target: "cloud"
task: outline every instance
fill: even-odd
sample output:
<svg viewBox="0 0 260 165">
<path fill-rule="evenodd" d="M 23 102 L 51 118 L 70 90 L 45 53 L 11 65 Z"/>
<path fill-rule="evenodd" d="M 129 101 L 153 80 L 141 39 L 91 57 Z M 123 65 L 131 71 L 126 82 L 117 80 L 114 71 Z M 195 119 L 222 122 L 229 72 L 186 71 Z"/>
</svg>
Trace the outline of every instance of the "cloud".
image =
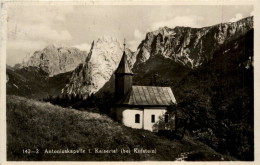
<svg viewBox="0 0 260 165">
<path fill-rule="evenodd" d="M 21 49 L 29 51 L 32 50 L 36 50 L 41 49 L 48 44 L 49 43 L 47 43 L 43 41 L 30 41 L 24 42 L 17 40 L 9 40 L 7 43 L 7 48 L 13 49 L 17 49 L 17 50 Z"/>
<path fill-rule="evenodd" d="M 19 5 L 21 6 L 10 6 L 8 10 L 8 19 L 12 21 L 28 23 L 34 24 L 41 23 L 47 24 L 51 24 L 54 22 L 59 22 L 57 21 L 64 22 L 66 21 L 66 15 L 68 15 L 74 11 L 74 7 L 72 6 L 59 6 L 61 7 L 47 5 L 45 6 L 40 5 L 38 6 L 23 6 Z"/>
<path fill-rule="evenodd" d="M 16 25 L 14 22 L 8 24 L 8 31 L 7 50 L 8 54 L 7 58 L 7 62 L 12 65 L 16 63 L 22 62 L 21 58 L 22 59 L 29 53 L 31 53 L 37 50 L 41 50 L 42 49 L 47 45 L 54 43 L 63 43 L 63 41 L 67 41 L 71 39 L 72 38 L 70 33 L 66 30 L 56 30 L 45 24 L 40 24 L 30 25 L 18 23 Z M 17 58 L 12 58 L 13 54 L 18 54 L 20 55 L 15 57 Z"/>
<path fill-rule="evenodd" d="M 71 39 L 71 35 L 66 27 L 58 28 L 57 24 L 66 22 L 66 15 L 73 12 L 73 7 L 69 6 L 59 7 L 60 8 L 48 6 L 27 6 L 23 7 L 19 6 L 11 6 L 8 12 L 8 39 L 13 39 L 17 40 L 20 39 L 25 41 L 34 40 L 43 40 L 51 42 L 56 41 L 58 42 Z"/>
<path fill-rule="evenodd" d="M 171 19 L 170 19 L 163 21 L 156 22 L 152 24 L 151 28 L 152 30 L 156 30 L 161 27 L 168 26 L 166 27 L 174 28 L 175 26 L 179 26 L 196 27 L 194 28 L 198 27 L 202 27 L 201 26 L 199 23 L 199 21 L 203 20 L 205 18 L 201 17 L 200 17 L 192 15 L 193 16 L 177 16 Z"/>
<path fill-rule="evenodd" d="M 138 39 L 142 37 L 142 33 L 137 29 L 135 29 L 134 33 L 134 37 Z"/>
<path fill-rule="evenodd" d="M 41 40 L 53 42 L 55 41 L 59 41 L 70 40 L 71 38 L 71 34 L 66 30 L 56 30 L 50 27 L 49 25 L 40 23 L 41 24 L 36 24 L 32 25 L 17 23 L 12 23 L 8 24 L 8 41 L 10 38 L 10 40 L 14 39 L 15 40 L 27 40 L 28 42 L 31 40 Z"/>
<path fill-rule="evenodd" d="M 131 50 L 136 51 L 136 50 L 138 46 L 144 38 L 145 37 L 145 33 L 142 33 L 139 29 L 135 29 L 134 32 L 134 39 L 129 41 L 128 42 L 129 46 L 128 46 Z"/>
<path fill-rule="evenodd" d="M 234 18 L 233 16 L 233 18 L 228 21 L 230 22 L 235 22 L 243 18 L 243 15 L 241 13 L 237 13 L 235 16 Z"/>
<path fill-rule="evenodd" d="M 205 18 L 192 15 L 193 16 L 177 16 L 173 18 L 170 18 L 169 17 L 174 15 L 170 14 L 169 14 L 166 16 L 170 19 L 168 19 L 164 21 L 154 22 L 151 26 L 151 28 L 148 28 L 145 32 L 141 32 L 139 29 L 135 29 L 134 32 L 134 39 L 128 42 L 130 46 L 128 47 L 134 51 L 136 50 L 138 46 L 145 37 L 145 35 L 147 32 L 152 30 L 153 31 L 158 29 L 161 27 L 167 26 L 171 28 L 173 28 L 176 26 L 180 26 L 197 27 L 201 27 L 201 24 L 200 26 L 199 21 L 203 20 Z"/>
<path fill-rule="evenodd" d="M 250 16 L 254 16 L 255 14 L 254 9 L 250 14 Z"/>
<path fill-rule="evenodd" d="M 47 45 L 55 43 L 63 43 L 69 42 L 72 38 L 71 34 L 66 26 L 62 26 L 67 20 L 67 15 L 73 12 L 74 8 L 71 6 L 64 6 L 60 7 L 54 6 L 43 6 L 11 6 L 8 8 L 7 29 L 7 50 L 11 57 L 11 53 L 19 54 L 19 58 L 13 58 L 9 58 L 8 62 L 13 64 L 19 62 L 16 60 L 26 56 L 26 52 L 33 52 L 43 48 Z"/>
<path fill-rule="evenodd" d="M 136 51 L 138 46 L 139 46 L 139 45 L 141 41 L 137 40 L 132 40 L 128 42 L 129 46 L 128 46 L 132 51 Z"/>
<path fill-rule="evenodd" d="M 89 53 L 91 46 L 91 45 L 87 43 L 81 43 L 83 44 L 74 45 L 71 47 L 75 47 L 79 49 L 84 51 L 88 51 Z"/>
<path fill-rule="evenodd" d="M 8 40 L 7 43 L 7 63 L 12 66 L 18 63 L 21 63 L 26 56 L 31 55 L 32 55 L 33 52 L 37 50 L 41 50 L 46 46 L 49 44 L 43 41 L 26 41 L 26 42 L 19 40 Z"/>
</svg>

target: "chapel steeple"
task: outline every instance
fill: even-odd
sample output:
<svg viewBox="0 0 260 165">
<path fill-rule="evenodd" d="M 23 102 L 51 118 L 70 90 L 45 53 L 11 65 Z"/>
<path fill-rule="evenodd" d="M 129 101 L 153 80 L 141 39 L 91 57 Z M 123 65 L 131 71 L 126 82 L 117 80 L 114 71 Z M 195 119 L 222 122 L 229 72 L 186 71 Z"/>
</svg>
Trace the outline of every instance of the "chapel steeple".
<svg viewBox="0 0 260 165">
<path fill-rule="evenodd" d="M 128 63 L 127 58 L 125 51 L 124 50 L 123 55 L 120 62 L 118 67 L 115 73 L 116 74 L 130 74 L 134 75 L 133 74 L 130 68 Z"/>
<path fill-rule="evenodd" d="M 123 55 L 122 57 L 118 67 L 115 73 L 116 74 L 133 74 L 130 68 L 128 63 L 127 58 L 125 51 L 125 45 L 126 47 L 125 40 L 124 38 L 124 45 L 123 43 L 124 47 Z"/>
<path fill-rule="evenodd" d="M 127 60 L 127 56 L 125 52 L 125 40 L 124 43 L 124 48 L 123 55 L 120 62 L 118 67 L 116 71 L 115 72 L 115 94 L 116 100 L 120 100 L 119 99 L 124 97 L 130 90 L 132 86 L 132 78 L 133 74 L 130 68 Z"/>
</svg>

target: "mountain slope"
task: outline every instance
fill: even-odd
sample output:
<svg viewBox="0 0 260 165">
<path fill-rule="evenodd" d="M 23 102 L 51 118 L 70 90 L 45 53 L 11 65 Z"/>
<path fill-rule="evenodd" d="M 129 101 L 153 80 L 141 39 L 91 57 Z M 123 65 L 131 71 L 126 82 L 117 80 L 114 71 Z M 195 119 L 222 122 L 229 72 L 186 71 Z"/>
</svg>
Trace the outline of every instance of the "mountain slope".
<svg viewBox="0 0 260 165">
<path fill-rule="evenodd" d="M 120 43 L 117 39 L 110 37 L 103 37 L 92 43 L 92 46 L 90 52 L 87 57 L 85 62 L 77 67 L 72 74 L 69 83 L 68 82 L 63 90 L 64 94 L 74 95 L 78 95 L 86 97 L 91 94 L 96 92 L 103 87 L 106 82 L 110 79 L 117 67 L 119 63 L 123 53 L 123 49 Z M 129 63 L 132 64 L 132 52 L 128 49 L 126 49 L 126 53 L 128 56 Z"/>
<path fill-rule="evenodd" d="M 32 56 L 25 59 L 24 60 L 22 64 L 19 64 L 14 67 L 17 69 L 19 69 L 30 66 L 39 68 L 49 74 L 49 76 L 53 76 L 62 73 L 68 72 L 73 70 L 81 63 L 83 63 L 87 55 L 87 51 L 80 51 L 80 50 L 76 48 L 59 47 L 53 46 L 55 45 L 50 45 L 42 50 L 34 52 Z"/>
<path fill-rule="evenodd" d="M 253 58 L 254 54 L 253 43 L 253 30 L 250 30 L 249 32 L 233 41 L 225 44 L 214 53 L 212 61 L 197 69 L 191 72 L 181 81 L 177 85 L 173 86 L 173 90 L 179 102 L 185 101 L 188 95 L 193 91 L 197 91 L 197 97 L 207 96 L 211 108 L 207 109 L 207 112 L 212 112 L 213 119 L 203 119 L 211 123 L 206 126 L 212 130 L 217 139 L 213 141 L 208 140 L 208 144 L 214 143 L 218 144 L 215 149 L 224 154 L 229 154 L 241 160 L 254 160 L 254 75 Z"/>
<path fill-rule="evenodd" d="M 235 40 L 224 45 L 219 48 L 213 55 L 213 59 L 209 63 L 205 64 L 199 68 L 194 70 L 187 75 L 180 83 L 175 86 L 181 89 L 181 86 L 188 86 L 186 87 L 202 84 L 202 83 L 207 84 L 208 87 L 214 86 L 219 89 L 221 87 L 226 87 L 226 85 L 233 86 L 233 88 L 225 89 L 221 92 L 233 93 L 231 92 L 235 88 L 239 88 L 250 87 L 253 91 L 253 57 L 254 59 L 253 51 L 254 53 L 253 44 L 253 30 L 249 30 L 245 35 L 241 36 Z M 203 89 L 206 91 L 207 88 Z"/>
<path fill-rule="evenodd" d="M 216 150 L 224 154 L 229 154 L 241 160 L 254 160 L 254 106 L 254 75 L 253 61 L 254 57 L 253 39 L 254 41 L 252 17 L 241 20 L 235 23 L 230 23 L 208 27 L 209 31 L 204 36 L 206 40 L 200 39 L 205 45 L 203 51 L 198 53 L 194 60 L 198 57 L 203 59 L 202 52 L 206 51 L 205 57 L 195 68 L 188 62 L 182 61 L 173 54 L 166 57 L 167 53 L 157 53 L 156 49 L 166 52 L 171 52 L 167 46 L 167 42 L 159 42 L 163 45 L 157 44 L 153 45 L 154 39 L 149 40 L 149 36 L 154 34 L 148 34 L 148 40 L 144 40 L 140 46 L 138 57 L 133 69 L 134 73 L 134 83 L 145 85 L 152 84 L 160 86 L 171 86 L 174 94 L 178 103 L 184 102 L 186 106 L 193 106 L 196 100 L 189 100 L 191 97 L 197 99 L 204 107 L 199 107 L 199 114 L 192 116 L 195 120 L 199 124 L 199 121 L 203 121 L 204 125 L 200 125 L 192 124 L 190 133 L 209 145 L 214 145 Z M 222 40 L 218 40 L 217 34 L 218 27 L 227 27 Z M 196 46 L 194 47 L 195 42 L 191 41 L 186 48 L 196 52 Z M 236 26 L 236 30 L 233 35 L 229 34 L 231 25 Z M 143 48 L 150 55 L 146 58 L 140 58 L 147 56 L 140 52 Z M 209 133 L 208 129 L 213 130 L 210 136 L 198 137 Z M 185 34 L 179 42 L 186 43 Z M 190 54 L 184 58 L 190 58 L 193 51 L 190 51 Z M 204 116 L 203 110 L 206 110 L 208 116 Z M 183 31 L 187 31 L 191 28 L 183 28 Z M 175 51 L 183 49 L 175 47 Z M 182 28 L 178 27 L 174 30 Z M 199 31 L 202 29 L 195 29 Z M 149 50 L 149 43 L 151 47 Z M 192 134 L 196 132 L 199 134 Z M 209 138 L 214 137 L 213 140 Z"/>
<path fill-rule="evenodd" d="M 71 76 L 71 72 L 69 72 L 63 73 L 49 77 L 49 74 L 44 71 L 40 68 L 36 67 L 30 67 L 32 66 L 22 68 L 20 69 L 15 69 L 7 65 L 6 74 L 7 79 L 6 84 L 6 90 L 7 94 L 22 96 L 29 98 L 33 98 L 38 99 L 46 98 L 50 96 L 57 96 L 61 94 L 61 90 L 65 85 L 68 80 Z"/>
<path fill-rule="evenodd" d="M 123 126 L 104 115 L 88 112 L 84 112 L 71 109 L 66 109 L 46 103 L 31 100 L 16 96 L 7 96 L 7 160 L 12 161 L 37 161 L 41 160 L 64 161 L 125 161 L 163 160 L 166 161 L 180 159 L 183 152 L 187 155 L 200 154 L 200 160 L 236 160 L 231 158 L 222 156 L 207 146 L 199 142 L 193 140 L 189 138 L 185 138 L 182 142 L 175 140 L 170 141 L 165 138 L 157 136 L 155 134 L 148 131 L 134 129 Z M 67 150 L 65 149 L 73 150 L 82 149 L 86 150 L 86 153 L 80 154 L 46 154 L 44 150 Z M 134 153 L 134 148 L 142 149 L 156 149 L 156 153 Z M 104 150 L 112 150 L 116 149 L 120 152 L 107 154 L 95 153 L 95 149 Z M 31 149 L 31 151 L 39 151 L 38 155 L 34 153 L 29 154 L 23 153 L 23 149 Z M 120 154 L 121 149 L 130 150 L 131 153 Z M 188 160 L 193 160 L 192 157 Z"/>
<path fill-rule="evenodd" d="M 253 29 L 253 17 L 249 17 L 232 23 L 224 23 L 208 27 L 200 28 L 178 27 L 172 28 L 164 27 L 152 32 L 147 33 L 146 37 L 139 46 L 137 52 L 135 53 L 136 61 L 133 67 L 134 77 L 133 81 L 137 84 L 144 85 L 152 85 L 151 82 L 154 76 L 158 75 L 157 78 L 160 83 L 156 85 L 175 85 L 191 71 L 204 65 L 214 59 L 213 54 L 221 47 L 245 35 L 249 31 Z"/>
<path fill-rule="evenodd" d="M 199 28 L 181 27 L 176 27 L 172 29 L 167 27 L 160 28 L 155 31 L 147 33 L 146 37 L 140 44 L 136 53 L 136 59 L 135 68 L 138 68 L 140 64 L 144 63 L 152 57 L 161 56 L 174 61 L 183 65 L 191 68 L 195 68 L 211 60 L 213 54 L 220 46 L 233 40 L 243 35 L 253 28 L 253 17 L 249 17 L 243 19 L 236 22 L 228 23 L 223 23 L 216 25 L 208 27 Z"/>
<path fill-rule="evenodd" d="M 13 67 L 7 66 L 6 72 L 7 74 L 7 81 L 6 85 L 7 89 L 7 94 L 13 94 L 23 96 L 30 98 L 35 98 L 40 99 L 45 98 L 50 96 L 56 96 L 61 94 L 61 92 L 71 75 L 71 71 L 75 69 L 79 64 L 84 62 L 87 53 L 76 48 L 58 47 L 51 45 L 42 50 L 34 52 L 32 56 L 24 59 L 23 63 L 17 64 Z"/>
<path fill-rule="evenodd" d="M 20 69 L 14 69 L 10 67 L 7 67 L 6 72 L 7 81 L 6 84 L 6 88 L 7 94 L 12 94 L 33 98 L 45 97 L 49 94 L 46 91 L 48 79 L 48 73 L 45 72 L 39 68 L 31 67 L 24 68 Z"/>
<path fill-rule="evenodd" d="M 253 17 L 248 17 L 236 22 L 230 23 L 224 23 L 208 27 L 200 28 L 178 27 L 172 29 L 165 27 L 152 32 L 147 33 L 146 37 L 139 46 L 135 53 L 128 49 L 126 51 L 130 65 L 134 73 L 133 80 L 135 84 L 144 85 L 152 85 L 151 82 L 154 76 L 159 75 L 157 78 L 161 82 L 154 85 L 170 85 L 176 85 L 191 71 L 204 65 L 214 59 L 213 55 L 220 47 L 229 43 L 246 34 L 249 30 L 253 28 Z M 60 94 L 61 88 L 63 94 L 83 95 L 85 97 L 93 93 L 105 91 L 114 91 L 114 81 L 113 72 L 117 67 L 121 57 L 123 49 L 117 39 L 110 37 L 103 37 L 94 42 L 88 55 L 83 55 L 87 52 L 82 52 L 75 48 L 58 48 L 51 46 L 39 51 L 21 66 L 17 66 L 17 68 L 27 68 L 24 66 L 33 66 L 45 72 L 51 76 L 65 72 L 64 79 L 59 80 L 54 78 L 57 82 L 51 81 L 52 83 L 57 85 L 57 91 L 53 85 L 52 90 L 55 95 Z M 18 92 L 11 92 L 12 94 L 19 93 L 18 89 L 13 85 L 9 85 L 8 88 Z M 74 70 L 68 81 L 69 72 L 64 71 Z M 42 89 L 41 86 L 46 84 L 39 84 L 39 88 Z M 82 59 L 83 64 L 79 64 Z"/>
</svg>

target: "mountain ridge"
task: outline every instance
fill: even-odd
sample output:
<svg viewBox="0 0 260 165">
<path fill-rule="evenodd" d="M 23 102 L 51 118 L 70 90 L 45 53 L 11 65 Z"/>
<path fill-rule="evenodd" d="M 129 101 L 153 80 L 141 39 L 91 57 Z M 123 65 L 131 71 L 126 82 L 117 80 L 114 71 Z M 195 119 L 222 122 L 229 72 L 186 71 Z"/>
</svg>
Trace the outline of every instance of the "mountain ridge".
<svg viewBox="0 0 260 165">
<path fill-rule="evenodd" d="M 174 28 L 164 27 L 154 31 L 147 33 L 145 38 L 138 47 L 136 54 L 136 68 L 140 64 L 144 63 L 150 58 L 159 55 L 163 56 L 174 61 L 193 68 L 197 67 L 207 62 L 212 59 L 212 55 L 216 48 L 223 44 L 232 40 L 244 34 L 249 30 L 253 28 L 253 17 L 248 17 L 235 22 L 223 23 L 201 28 L 197 28 L 183 27 L 177 26 Z"/>
<path fill-rule="evenodd" d="M 73 70 L 79 65 L 77 64 L 83 63 L 86 57 L 87 53 L 86 51 L 82 51 L 77 48 L 73 47 L 55 46 L 57 45 L 51 44 L 53 45 L 48 45 L 48 46 L 41 50 L 36 51 L 29 57 L 24 58 L 23 62 L 14 66 L 15 69 L 19 69 L 31 66 L 35 67 L 40 68 L 50 75 L 48 76 L 53 76 L 62 73 L 68 72 Z"/>
<path fill-rule="evenodd" d="M 235 22 L 223 23 L 201 28 L 195 28 L 176 26 L 175 28 L 163 27 L 151 32 L 147 32 L 145 39 L 140 43 L 136 52 L 132 52 L 130 49 L 126 48 L 126 53 L 130 67 L 134 73 L 133 80 L 135 84 L 145 85 L 149 85 L 151 77 L 158 72 L 161 76 L 160 79 L 164 81 L 172 81 L 176 84 L 192 70 L 205 64 L 213 58 L 213 54 L 218 48 L 243 35 L 248 31 L 253 28 L 253 17 L 248 17 Z M 75 48 L 56 47 L 55 45 L 51 45 L 45 48 L 41 51 L 36 51 L 34 54 L 35 58 L 28 62 L 14 68 L 18 70 L 30 66 L 40 68 L 54 78 L 57 74 L 71 72 L 71 77 L 60 84 L 65 84 L 59 94 L 78 95 L 83 95 L 86 97 L 99 91 L 106 91 L 106 87 L 112 92 L 114 88 L 114 82 L 113 73 L 117 66 L 123 53 L 122 45 L 117 38 L 107 36 L 103 36 L 92 42 L 91 48 L 88 54 Z M 49 60 L 46 55 L 59 57 L 59 51 L 65 52 L 63 57 L 69 54 L 68 51 L 75 51 L 75 55 L 78 60 L 67 68 L 66 63 L 61 67 L 60 62 L 62 63 L 71 60 L 60 60 L 56 58 L 56 62 L 54 67 L 49 67 L 49 63 L 44 61 Z M 40 57 L 42 53 L 45 54 L 42 60 Z M 163 71 L 159 68 L 170 68 Z"/>
</svg>

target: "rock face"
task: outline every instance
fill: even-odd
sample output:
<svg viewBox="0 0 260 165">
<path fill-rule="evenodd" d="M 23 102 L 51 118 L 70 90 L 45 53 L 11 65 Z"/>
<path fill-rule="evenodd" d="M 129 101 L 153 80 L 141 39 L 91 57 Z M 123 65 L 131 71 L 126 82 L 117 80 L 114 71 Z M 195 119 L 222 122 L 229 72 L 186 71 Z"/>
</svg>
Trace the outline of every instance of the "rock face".
<svg viewBox="0 0 260 165">
<path fill-rule="evenodd" d="M 86 98 L 89 95 L 96 92 L 105 85 L 106 82 L 110 79 L 114 72 L 117 68 L 122 56 L 123 52 L 122 44 L 116 39 L 111 37 L 100 37 L 97 41 L 93 41 L 90 51 L 84 63 L 79 65 L 74 71 L 68 83 L 62 91 L 63 94 L 76 95 L 80 95 Z M 132 58 L 133 53 L 128 49 L 126 49 L 126 53 L 128 57 L 129 63 L 132 67 L 134 61 Z"/>
<path fill-rule="evenodd" d="M 36 67 L 41 69 L 47 73 L 50 75 L 48 76 L 53 76 L 62 73 L 68 72 L 73 70 L 81 63 L 83 63 L 86 58 L 87 54 L 88 53 L 84 51 L 80 51 L 80 50 L 76 48 L 59 47 L 53 46 L 55 45 L 51 45 L 47 47 L 40 51 L 36 51 L 32 56 L 24 60 L 24 62 L 15 66 L 16 69 L 20 69 L 22 68 L 31 66 L 32 67 Z"/>
<path fill-rule="evenodd" d="M 201 28 L 179 27 L 172 28 L 164 27 L 152 32 L 147 33 L 146 38 L 142 41 L 137 50 L 138 51 L 134 53 L 127 49 L 128 59 L 130 65 L 135 74 L 134 81 L 139 84 L 144 82 L 143 79 L 149 79 L 155 72 L 164 74 L 168 77 L 176 80 L 176 83 L 184 77 L 189 71 L 189 69 L 194 69 L 210 61 L 213 57 L 214 52 L 220 47 L 228 43 L 245 34 L 253 28 L 253 17 L 248 17 L 236 22 L 228 23 L 224 23 L 208 27 Z M 113 73 L 117 67 L 122 55 L 122 48 L 120 43 L 115 38 L 107 37 L 103 37 L 92 43 L 92 47 L 84 64 L 79 65 L 75 70 L 72 75 L 69 82 L 62 91 L 63 93 L 86 96 L 90 94 L 95 93 L 101 89 L 109 80 L 113 80 Z M 146 86 L 149 82 L 144 83 Z M 165 58 L 167 62 L 163 62 Z M 171 75 L 175 72 L 174 76 Z"/>
<path fill-rule="evenodd" d="M 144 63 L 151 58 L 158 56 L 162 56 L 173 60 L 178 63 L 182 64 L 191 68 L 195 68 L 207 62 L 212 59 L 212 55 L 216 50 L 220 46 L 245 34 L 251 29 L 253 28 L 253 17 L 249 17 L 243 19 L 236 22 L 228 23 L 224 23 L 208 27 L 199 28 L 181 27 L 176 27 L 172 29 L 167 27 L 164 27 L 152 32 L 147 33 L 146 37 L 140 44 L 136 53 L 136 60 L 135 67 L 142 63 Z"/>
<path fill-rule="evenodd" d="M 151 85 L 151 77 L 158 73 L 160 82 L 171 81 L 174 85 L 180 81 L 192 70 L 206 64 L 214 59 L 213 55 L 217 50 L 243 36 L 249 31 L 253 29 L 253 17 L 248 17 L 236 22 L 228 23 L 224 23 L 208 27 L 201 28 L 179 27 L 172 28 L 164 27 L 152 32 L 147 33 L 145 38 L 140 44 L 135 53 L 126 48 L 126 52 L 130 66 L 134 74 L 133 80 L 135 84 L 144 85 Z M 123 48 L 121 43 L 117 39 L 110 37 L 100 37 L 97 41 L 93 41 L 91 49 L 88 55 L 85 51 L 81 51 L 76 48 L 67 48 L 63 47 L 49 46 L 40 51 L 37 51 L 22 63 L 15 66 L 14 70 L 18 72 L 20 69 L 31 68 L 45 72 L 58 82 L 50 83 L 59 86 L 55 91 L 57 94 L 57 89 L 64 94 L 81 95 L 85 97 L 93 93 L 107 89 L 113 90 L 114 83 L 113 80 L 113 74 L 119 63 L 123 53 Z M 247 61 L 243 61 L 244 65 L 248 68 L 253 64 L 253 57 L 250 57 Z M 62 81 L 55 78 L 57 74 L 64 73 Z M 8 74 L 7 81 L 9 82 L 11 77 Z M 25 74 L 25 71 L 20 74 Z M 228 50 L 226 50 L 228 55 Z"/>
</svg>

